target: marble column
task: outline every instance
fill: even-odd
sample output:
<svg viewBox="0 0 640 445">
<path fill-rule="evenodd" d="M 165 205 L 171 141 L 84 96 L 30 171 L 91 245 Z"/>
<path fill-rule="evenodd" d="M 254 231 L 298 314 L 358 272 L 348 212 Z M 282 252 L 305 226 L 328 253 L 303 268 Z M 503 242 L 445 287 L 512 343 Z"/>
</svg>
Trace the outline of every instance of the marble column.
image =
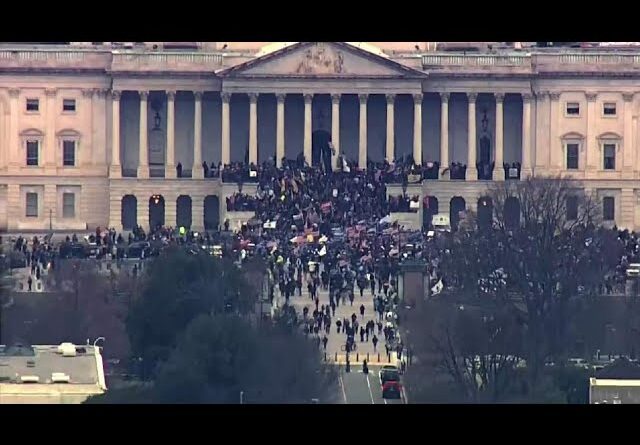
<svg viewBox="0 0 640 445">
<path fill-rule="evenodd" d="M 192 221 L 191 230 L 196 231 L 204 231 L 204 195 L 197 193 L 191 193 L 192 203 Z"/>
<path fill-rule="evenodd" d="M 177 174 L 175 162 L 175 101 L 176 91 L 167 91 L 166 95 L 167 99 L 167 126 L 166 155 L 165 174 L 165 178 L 176 178 Z"/>
<path fill-rule="evenodd" d="M 57 89 L 45 89 L 46 103 L 46 128 L 44 145 L 43 150 L 44 166 L 46 170 L 56 169 L 56 154 L 58 147 L 56 143 L 56 119 L 58 112 L 56 105 Z M 76 153 L 76 164 L 79 165 L 79 158 L 77 150 Z"/>
<path fill-rule="evenodd" d="M 231 94 L 223 92 L 221 95 L 222 106 L 221 111 L 222 127 L 221 136 L 221 161 L 224 166 L 230 163 L 230 102 Z"/>
<path fill-rule="evenodd" d="M 623 148 L 623 170 L 631 172 L 633 171 L 633 156 L 634 152 L 633 141 L 633 103 L 634 93 L 622 93 L 623 101 L 623 142 L 622 140 Z"/>
<path fill-rule="evenodd" d="M 395 94 L 387 94 L 386 97 L 387 108 L 386 111 L 386 148 L 385 153 L 387 162 L 393 163 L 395 159 L 395 140 L 394 121 L 395 99 Z"/>
<path fill-rule="evenodd" d="M 9 169 L 17 169 L 19 166 L 24 165 L 24 159 L 21 160 L 20 155 L 21 151 L 19 145 L 19 140 L 18 136 L 19 132 L 19 109 L 18 111 L 19 105 L 18 103 L 21 90 L 12 88 L 13 89 L 9 89 L 9 129 L 8 127 L 9 135 L 9 147 L 6 154 L 5 162 Z"/>
<path fill-rule="evenodd" d="M 148 153 L 148 119 L 147 115 L 148 105 L 148 91 L 139 91 L 140 103 L 140 109 L 139 113 L 140 117 L 139 122 L 139 163 L 137 171 L 137 178 L 149 178 Z"/>
<path fill-rule="evenodd" d="M 493 181 L 505 181 L 505 172 L 503 167 L 504 161 L 504 142 L 503 144 L 504 137 L 503 114 L 504 93 L 494 93 L 495 101 L 495 111 L 496 115 L 495 130 L 495 166 L 493 172 Z"/>
<path fill-rule="evenodd" d="M 367 166 L 367 106 L 368 94 L 359 94 L 359 101 L 360 105 L 359 112 L 359 150 L 358 165 L 360 169 L 365 169 Z"/>
<path fill-rule="evenodd" d="M 177 228 L 178 227 L 177 222 L 177 196 L 173 195 L 164 196 L 165 200 L 165 226 Z"/>
<path fill-rule="evenodd" d="M 257 122 L 257 106 L 258 94 L 252 93 L 248 93 L 249 101 L 249 162 L 257 165 L 258 161 L 258 145 Z"/>
<path fill-rule="evenodd" d="M 94 94 L 97 94 L 97 90 L 91 89 L 83 89 L 82 92 L 84 106 L 90 111 L 90 115 L 88 119 L 89 127 L 91 130 L 89 140 L 83 143 L 83 147 L 87 150 L 77 151 L 76 158 L 76 165 L 83 166 L 89 166 L 93 163 L 92 154 L 98 150 L 95 146 L 95 125 L 94 123 L 98 115 L 98 111 L 94 105 Z M 62 156 L 62 150 L 60 150 Z"/>
<path fill-rule="evenodd" d="M 587 92 L 585 95 L 587 102 L 587 114 L 586 119 L 587 123 L 586 130 L 586 170 L 599 170 L 604 168 L 603 163 L 603 156 L 599 155 L 599 150 L 597 146 L 595 122 L 596 122 L 596 106 L 597 93 Z"/>
<path fill-rule="evenodd" d="M 450 95 L 447 91 L 440 94 L 441 100 L 441 107 L 440 150 L 440 175 L 442 175 L 443 171 L 449 168 L 450 161 L 449 158 L 449 108 L 448 104 Z"/>
<path fill-rule="evenodd" d="M 122 172 L 120 160 L 120 101 L 121 91 L 112 91 L 112 152 L 110 170 L 110 178 L 122 178 Z"/>
<path fill-rule="evenodd" d="M 331 94 L 332 106 L 331 141 L 334 148 L 333 153 L 332 151 L 331 166 L 332 170 L 336 168 L 338 156 L 340 155 L 340 108 L 341 94 Z"/>
<path fill-rule="evenodd" d="M 413 146 L 413 153 L 414 163 L 418 165 L 422 165 L 422 110 L 423 94 L 413 94 L 414 104 L 414 123 Z"/>
<path fill-rule="evenodd" d="M 522 127 L 522 150 L 521 173 L 520 178 L 524 179 L 532 174 L 531 161 L 531 111 L 532 93 L 526 93 L 522 95 L 523 104 Z"/>
<path fill-rule="evenodd" d="M 202 97 L 203 93 L 197 90 L 194 94 L 194 137 L 192 177 L 194 179 L 202 179 L 204 176 L 204 170 L 202 164 Z"/>
<path fill-rule="evenodd" d="M 468 101 L 468 149 L 466 177 L 466 180 L 477 180 L 477 173 L 476 160 L 477 156 L 476 147 L 476 105 L 477 93 L 467 93 Z"/>
<path fill-rule="evenodd" d="M 304 142 L 303 147 L 305 160 L 310 166 L 312 163 L 312 106 L 313 94 L 304 94 Z"/>
<path fill-rule="evenodd" d="M 286 94 L 276 94 L 277 105 L 276 124 L 276 165 L 280 168 L 282 165 L 282 160 L 285 156 L 285 104 Z"/>
</svg>

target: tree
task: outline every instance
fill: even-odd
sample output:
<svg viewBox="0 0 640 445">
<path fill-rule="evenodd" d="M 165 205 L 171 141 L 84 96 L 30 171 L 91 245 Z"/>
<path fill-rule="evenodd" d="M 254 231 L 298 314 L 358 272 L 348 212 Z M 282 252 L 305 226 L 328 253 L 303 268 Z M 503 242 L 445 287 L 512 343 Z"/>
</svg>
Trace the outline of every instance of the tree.
<svg viewBox="0 0 640 445">
<path fill-rule="evenodd" d="M 220 260 L 204 254 L 193 255 L 177 247 L 170 247 L 151 264 L 140 278 L 143 282 L 140 298 L 133 302 L 127 320 L 127 327 L 134 355 L 142 358 L 144 379 L 152 377 L 157 364 L 168 357 L 177 337 L 193 319 L 202 314 L 234 313 L 244 315 L 254 311 L 258 289 L 247 282 L 241 269 L 228 260 Z"/>
<path fill-rule="evenodd" d="M 439 350 L 439 362 L 449 367 L 449 373 L 455 381 L 456 371 L 466 379 L 457 378 L 457 384 L 461 389 L 470 384 L 462 371 L 469 369 L 471 374 L 478 373 L 468 358 L 478 356 L 480 375 L 471 379 L 472 385 L 477 380 L 483 388 L 494 377 L 482 377 L 482 357 L 498 354 L 499 361 L 512 356 L 526 360 L 525 376 L 527 385 L 523 392 L 531 395 L 546 387 L 542 377 L 546 360 L 550 358 L 558 363 L 563 362 L 570 347 L 569 328 L 573 319 L 576 302 L 587 301 L 599 295 L 604 277 L 614 269 L 619 258 L 618 246 L 611 231 L 596 227 L 600 222 L 597 201 L 587 194 L 572 187 L 566 180 L 559 178 L 529 178 L 523 181 L 497 183 L 488 190 L 482 215 L 471 214 L 466 225 L 443 241 L 442 268 L 447 290 L 437 297 L 453 306 L 478 307 L 479 318 L 492 320 L 493 328 L 477 321 L 453 322 L 435 340 Z M 501 341 L 499 336 L 488 343 L 482 329 L 495 329 L 506 335 Z M 421 335 L 435 338 L 417 326 L 412 329 L 412 340 Z M 468 399 L 476 400 L 468 388 L 465 392 Z M 518 347 L 509 340 L 516 338 L 522 339 Z M 496 386 L 492 391 L 496 396 L 501 390 Z M 573 214 L 573 203 L 577 204 L 577 214 Z"/>
<path fill-rule="evenodd" d="M 156 379 L 151 386 L 137 386 L 135 391 L 125 394 L 125 390 L 116 390 L 113 395 L 96 397 L 92 402 L 112 403 L 239 403 L 242 397 L 243 403 L 308 403 L 313 399 L 330 402 L 335 375 L 335 369 L 323 363 L 316 347 L 298 332 L 290 333 L 274 325 L 260 328 L 246 319 L 236 314 L 202 314 L 192 321 L 179 337 L 167 360 L 159 365 Z"/>
</svg>

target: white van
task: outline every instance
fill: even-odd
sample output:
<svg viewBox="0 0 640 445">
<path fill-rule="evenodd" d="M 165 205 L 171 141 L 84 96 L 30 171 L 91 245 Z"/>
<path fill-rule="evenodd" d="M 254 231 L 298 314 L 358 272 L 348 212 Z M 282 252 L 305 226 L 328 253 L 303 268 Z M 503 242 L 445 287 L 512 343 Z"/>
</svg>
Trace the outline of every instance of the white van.
<svg viewBox="0 0 640 445">
<path fill-rule="evenodd" d="M 437 214 L 432 216 L 432 225 L 436 231 L 447 231 L 447 232 L 451 231 L 450 220 L 449 216 L 445 214 Z"/>
</svg>

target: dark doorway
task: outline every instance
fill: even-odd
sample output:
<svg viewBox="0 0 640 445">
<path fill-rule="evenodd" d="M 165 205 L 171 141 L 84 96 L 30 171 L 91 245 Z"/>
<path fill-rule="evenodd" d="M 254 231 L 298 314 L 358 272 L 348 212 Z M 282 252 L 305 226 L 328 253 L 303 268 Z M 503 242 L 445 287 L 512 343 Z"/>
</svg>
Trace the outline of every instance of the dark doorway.
<svg viewBox="0 0 640 445">
<path fill-rule="evenodd" d="M 493 206 L 491 198 L 487 197 L 481 197 L 478 201 L 477 220 L 478 228 L 483 229 L 488 228 L 492 226 L 493 218 Z"/>
<path fill-rule="evenodd" d="M 121 207 L 121 223 L 124 230 L 133 230 L 137 225 L 137 198 L 133 195 L 126 195 L 122 198 Z"/>
<path fill-rule="evenodd" d="M 164 226 L 165 222 L 165 201 L 163 196 L 159 195 L 153 195 L 149 200 L 149 222 L 151 230 Z"/>
<path fill-rule="evenodd" d="M 220 225 L 220 211 L 219 198 L 214 195 L 207 195 L 204 200 L 204 224 L 205 230 L 217 230 Z"/>
<path fill-rule="evenodd" d="M 487 164 L 491 163 L 491 141 L 489 137 L 484 134 L 480 139 L 480 145 L 479 162 L 483 164 Z"/>
<path fill-rule="evenodd" d="M 451 199 L 450 204 L 450 224 L 452 230 L 457 230 L 460 221 L 466 211 L 466 204 L 465 199 L 459 196 L 456 196 Z"/>
<path fill-rule="evenodd" d="M 331 168 L 331 151 L 329 148 L 329 143 L 331 140 L 331 136 L 329 132 L 325 130 L 315 130 L 312 135 L 312 165 L 317 166 L 324 165 L 326 170 L 327 166 Z"/>
<path fill-rule="evenodd" d="M 513 229 L 517 228 L 520 224 L 520 207 L 519 200 L 514 197 L 510 197 L 505 200 L 504 209 L 504 221 L 505 227 L 509 229 Z"/>
<path fill-rule="evenodd" d="M 432 219 L 433 215 L 440 213 L 438 208 L 439 204 L 437 198 L 432 196 L 426 196 L 423 200 L 423 228 L 431 228 Z"/>
<path fill-rule="evenodd" d="M 186 195 L 182 195 L 178 197 L 176 205 L 176 219 L 177 227 L 185 227 L 186 229 L 190 229 L 192 222 L 192 201 L 190 197 Z"/>
</svg>

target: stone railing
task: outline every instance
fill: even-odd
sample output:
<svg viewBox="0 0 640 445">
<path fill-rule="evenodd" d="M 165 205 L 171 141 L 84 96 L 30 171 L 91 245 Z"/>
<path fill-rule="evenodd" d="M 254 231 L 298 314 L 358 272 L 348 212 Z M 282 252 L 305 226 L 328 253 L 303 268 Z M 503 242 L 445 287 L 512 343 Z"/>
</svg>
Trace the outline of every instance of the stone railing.
<svg viewBox="0 0 640 445">
<path fill-rule="evenodd" d="M 499 73 L 531 73 L 531 55 L 522 53 L 524 54 L 427 54 L 422 56 L 422 68 L 430 72 L 438 72 L 453 73 L 461 71 L 465 73 L 481 72 L 482 73 L 492 72 Z"/>
<path fill-rule="evenodd" d="M 42 69 L 89 70 L 106 70 L 110 64 L 111 58 L 111 54 L 107 52 L 72 50 L 58 50 L 36 49 L 30 50 L 22 49 L 18 50 L 4 49 L 0 51 L 0 69 L 17 69 L 21 70 Z"/>
<path fill-rule="evenodd" d="M 218 69 L 222 68 L 223 58 L 221 53 L 179 52 L 114 52 L 112 66 L 112 71 L 134 71 L 145 72 L 154 71 L 161 72 L 165 71 L 172 72 L 212 72 Z"/>
<path fill-rule="evenodd" d="M 537 72 L 624 72 L 640 70 L 640 53 L 636 52 L 626 53 L 594 53 L 569 52 L 565 53 L 554 53 L 536 54 L 533 59 L 533 63 Z"/>
</svg>

